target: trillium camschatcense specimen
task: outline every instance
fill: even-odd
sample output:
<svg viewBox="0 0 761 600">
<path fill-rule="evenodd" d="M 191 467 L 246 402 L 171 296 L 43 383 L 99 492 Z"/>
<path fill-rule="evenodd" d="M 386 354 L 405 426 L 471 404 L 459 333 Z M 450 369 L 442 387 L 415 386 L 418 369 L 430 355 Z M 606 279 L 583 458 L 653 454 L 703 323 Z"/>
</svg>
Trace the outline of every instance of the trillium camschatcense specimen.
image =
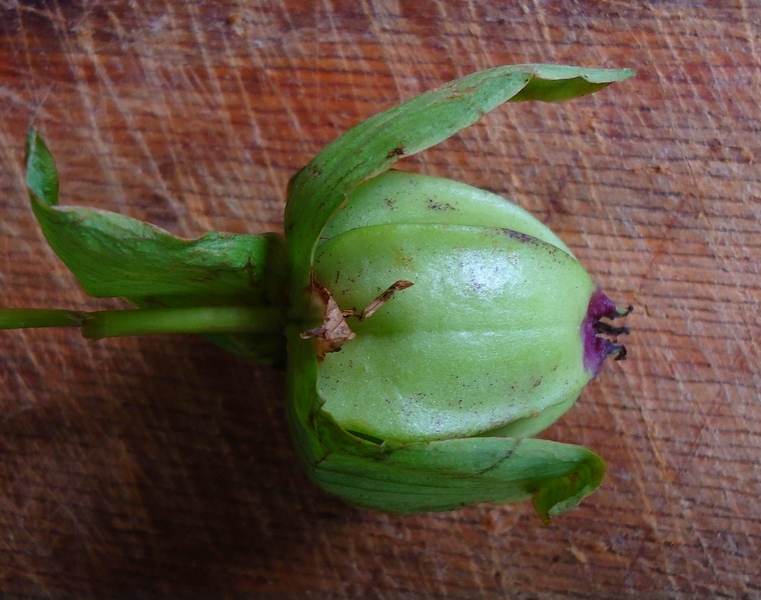
<svg viewBox="0 0 761 600">
<path fill-rule="evenodd" d="M 58 205 L 58 179 L 51 155 L 36 131 L 27 139 L 27 181 L 33 210 L 48 241 L 88 293 L 97 297 L 121 296 L 136 305 L 136 310 L 85 312 L 47 309 L 0 310 L 0 328 L 76 326 L 89 338 L 171 332 L 204 334 L 224 348 L 257 361 L 286 368 L 288 380 L 287 413 L 298 453 L 309 476 L 320 486 L 356 505 L 401 513 L 448 510 L 479 502 L 507 502 L 531 497 L 542 520 L 570 509 L 599 486 L 605 467 L 599 456 L 582 447 L 533 438 L 568 410 L 608 356 L 625 356 L 614 339 L 627 331 L 606 321 L 625 314 L 597 287 L 566 245 L 529 213 L 499 197 L 458 182 L 391 170 L 397 160 L 439 143 L 506 101 L 561 101 L 588 94 L 633 75 L 632 71 L 538 65 L 498 67 L 458 79 L 365 121 L 334 141 L 291 179 L 285 214 L 285 236 L 208 233 L 197 240 L 182 240 L 148 224 L 103 211 Z"/>
</svg>

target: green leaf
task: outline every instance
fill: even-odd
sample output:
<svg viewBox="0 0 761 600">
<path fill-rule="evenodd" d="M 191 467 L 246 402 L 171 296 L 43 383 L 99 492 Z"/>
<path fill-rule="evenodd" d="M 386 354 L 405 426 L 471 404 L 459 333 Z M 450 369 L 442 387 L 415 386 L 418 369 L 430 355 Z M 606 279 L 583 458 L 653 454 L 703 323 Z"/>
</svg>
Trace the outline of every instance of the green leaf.
<svg viewBox="0 0 761 600">
<path fill-rule="evenodd" d="M 30 192 L 34 193 L 40 200 L 50 206 L 58 206 L 59 183 L 56 169 L 53 158 L 42 138 L 37 133 L 33 128 L 28 132 L 25 151 L 26 173 L 26 182 Z"/>
<path fill-rule="evenodd" d="M 96 297 L 124 297 L 139 305 L 152 306 L 218 306 L 234 304 L 264 305 L 282 299 L 282 292 L 264 274 L 269 265 L 267 257 L 281 250 L 280 238 L 272 234 L 259 236 L 210 232 L 195 240 L 184 240 L 143 222 L 113 213 L 80 207 L 50 207 L 32 196 L 32 206 L 49 244 L 69 268 L 87 292 Z"/>
<path fill-rule="evenodd" d="M 265 306 L 284 303 L 287 294 L 286 275 L 287 271 L 285 246 L 282 237 L 275 234 L 253 235 L 210 232 L 195 240 L 180 239 L 157 227 L 118 214 L 89 208 L 58 206 L 58 180 L 53 159 L 41 137 L 33 130 L 27 140 L 27 181 L 33 210 L 50 245 L 88 293 L 96 297 L 122 297 L 141 307 Z M 215 334 L 208 336 L 226 349 L 262 362 L 284 362 L 284 340 L 280 334 Z"/>
<path fill-rule="evenodd" d="M 537 511 L 544 521 L 576 506 L 581 499 L 596 489 L 604 475 L 604 465 L 599 457 L 585 448 L 532 438 L 463 438 L 444 441 L 414 444 L 385 451 L 379 450 L 375 457 L 367 457 L 333 452 L 316 466 L 312 475 L 322 487 L 343 497 L 352 504 L 403 514 L 428 511 L 454 510 L 464 506 L 484 502 L 502 503 L 518 501 L 533 497 Z"/>
<path fill-rule="evenodd" d="M 478 120 L 487 112 L 508 101 L 536 100 L 553 101 L 565 100 L 594 92 L 614 82 L 623 80 L 635 74 L 632 70 L 589 69 L 565 66 L 519 65 L 498 67 L 455 80 L 362 122 L 329 145 L 292 179 L 285 216 L 294 315 L 301 316 L 307 311 L 307 301 L 302 291 L 308 286 L 315 245 L 326 223 L 343 206 L 349 191 L 364 181 L 387 170 L 401 157 L 415 154 L 440 142 Z"/>
</svg>

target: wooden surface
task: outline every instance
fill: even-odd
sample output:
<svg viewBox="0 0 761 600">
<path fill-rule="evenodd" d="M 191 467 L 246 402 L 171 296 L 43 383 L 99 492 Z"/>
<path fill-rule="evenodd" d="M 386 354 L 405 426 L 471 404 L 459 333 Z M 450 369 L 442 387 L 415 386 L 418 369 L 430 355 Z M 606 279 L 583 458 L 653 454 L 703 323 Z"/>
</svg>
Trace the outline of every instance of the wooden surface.
<svg viewBox="0 0 761 600">
<path fill-rule="evenodd" d="M 64 202 L 105 208 L 152 222 L 187 237 L 212 229 L 254 232 L 281 229 L 287 179 L 324 145 L 358 121 L 458 75 L 503 63 L 544 62 L 638 68 L 639 77 L 572 104 L 507 106 L 403 167 L 459 179 L 513 198 L 551 226 L 570 245 L 603 288 L 619 302 L 634 304 L 627 362 L 607 364 L 573 410 L 545 436 L 590 447 L 607 459 L 608 473 L 601 489 L 575 510 L 544 527 L 529 504 L 471 508 L 455 513 L 400 517 L 349 508 L 311 485 L 297 466 L 283 417 L 284 375 L 237 360 L 198 338 L 161 337 L 87 343 L 72 331 L 3 332 L 0 343 L 0 591 L 25 597 L 133 597 L 251 597 L 247 593 L 314 591 L 314 597 L 474 597 L 484 590 L 492 595 L 620 597 L 625 592 L 655 596 L 761 595 L 759 304 L 761 300 L 761 178 L 759 174 L 761 10 L 755 2 L 523 2 L 414 0 L 341 2 L 119 1 L 0 0 L 0 306 L 114 307 L 121 303 L 88 299 L 45 243 L 28 206 L 21 171 L 26 128 L 39 127 L 57 158 Z"/>
</svg>

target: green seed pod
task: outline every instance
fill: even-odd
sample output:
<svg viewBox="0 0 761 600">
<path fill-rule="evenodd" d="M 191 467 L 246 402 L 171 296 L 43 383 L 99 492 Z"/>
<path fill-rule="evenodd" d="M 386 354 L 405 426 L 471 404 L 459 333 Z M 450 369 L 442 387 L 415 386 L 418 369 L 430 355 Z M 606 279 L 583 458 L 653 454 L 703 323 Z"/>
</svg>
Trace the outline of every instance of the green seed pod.
<svg viewBox="0 0 761 600">
<path fill-rule="evenodd" d="M 347 321 L 356 337 L 325 357 L 319 368 L 318 388 L 325 401 L 324 407 L 343 428 L 375 439 L 408 442 L 475 436 L 499 429 L 499 435 L 529 438 L 545 428 L 570 407 L 595 373 L 585 366 L 582 327 L 595 287 L 590 277 L 557 237 L 524 211 L 498 197 L 466 185 L 442 179 L 392 171 L 367 182 L 351 193 L 347 206 L 326 228 L 315 255 L 314 273 L 343 311 L 358 314 L 395 281 L 410 281 L 415 285 L 397 293 L 368 319 Z"/>
</svg>

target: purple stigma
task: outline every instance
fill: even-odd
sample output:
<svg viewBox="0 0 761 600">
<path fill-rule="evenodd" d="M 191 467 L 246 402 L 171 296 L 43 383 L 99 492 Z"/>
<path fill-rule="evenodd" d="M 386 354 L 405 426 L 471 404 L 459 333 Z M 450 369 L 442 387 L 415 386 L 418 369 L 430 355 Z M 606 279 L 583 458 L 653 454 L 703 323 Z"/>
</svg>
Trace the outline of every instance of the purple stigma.
<svg viewBox="0 0 761 600">
<path fill-rule="evenodd" d="M 581 334 L 584 351 L 584 369 L 595 378 L 598 374 L 606 358 L 615 354 L 617 360 L 622 359 L 626 354 L 625 348 L 604 337 L 599 336 L 598 333 L 605 333 L 615 336 L 629 332 L 624 328 L 616 328 L 600 320 L 604 318 L 616 319 L 631 312 L 631 306 L 626 312 L 619 312 L 614 302 L 598 288 L 591 296 L 586 315 L 581 325 Z"/>
</svg>

